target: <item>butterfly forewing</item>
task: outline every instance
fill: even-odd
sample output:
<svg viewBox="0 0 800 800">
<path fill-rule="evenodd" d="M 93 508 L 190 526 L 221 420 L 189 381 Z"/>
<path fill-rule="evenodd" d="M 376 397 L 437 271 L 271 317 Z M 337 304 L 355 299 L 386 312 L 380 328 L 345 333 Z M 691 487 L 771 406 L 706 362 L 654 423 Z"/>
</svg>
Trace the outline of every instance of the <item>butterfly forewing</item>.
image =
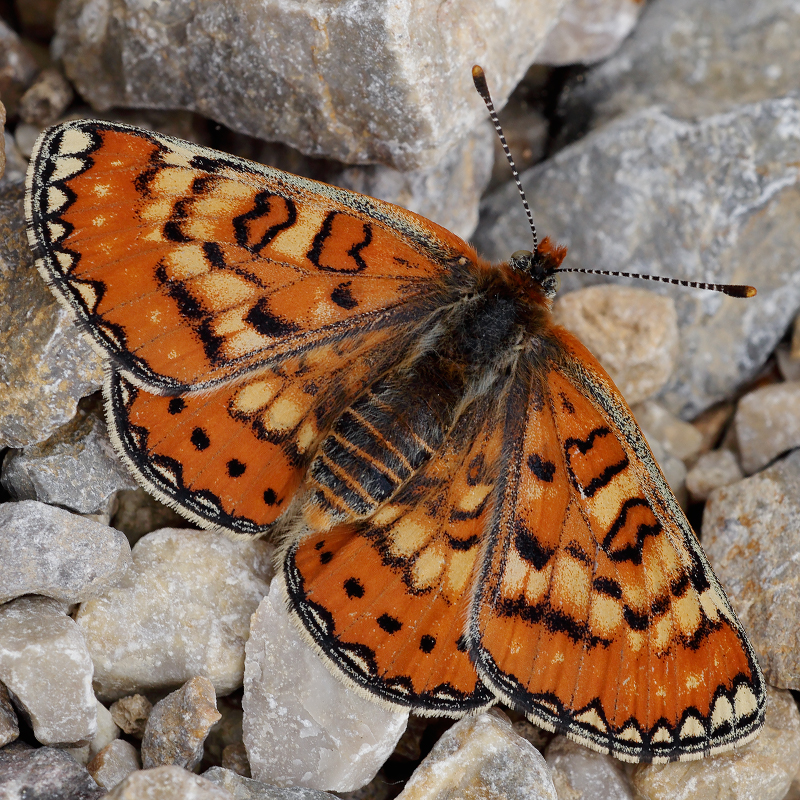
<svg viewBox="0 0 800 800">
<path fill-rule="evenodd" d="M 629 761 L 699 757 L 755 735 L 764 719 L 764 684 L 753 653 L 730 606 L 617 390 L 590 354 L 568 333 L 557 330 L 550 339 L 548 367 L 524 371 L 512 390 L 504 450 L 507 455 L 483 573 L 478 580 L 471 613 L 470 636 L 479 673 L 503 696 L 543 725 L 565 731 L 578 740 Z"/>
</svg>

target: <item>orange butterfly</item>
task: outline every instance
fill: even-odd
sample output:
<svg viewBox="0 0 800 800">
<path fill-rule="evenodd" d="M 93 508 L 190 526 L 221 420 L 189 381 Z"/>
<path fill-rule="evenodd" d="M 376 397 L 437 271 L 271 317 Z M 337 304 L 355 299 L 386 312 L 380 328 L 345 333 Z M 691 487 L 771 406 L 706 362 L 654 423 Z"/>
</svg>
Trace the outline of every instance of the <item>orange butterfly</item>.
<svg viewBox="0 0 800 800">
<path fill-rule="evenodd" d="M 123 124 L 74 120 L 45 131 L 31 159 L 26 204 L 30 237 L 44 277 L 108 361 L 105 393 L 111 438 L 144 487 L 201 526 L 248 537 L 284 530 L 281 577 L 291 609 L 333 670 L 385 703 L 432 715 L 461 716 L 503 700 L 545 728 L 563 731 L 579 742 L 627 761 L 695 759 L 753 739 L 764 721 L 765 685 L 751 646 L 619 391 L 592 355 L 549 315 L 556 270 L 566 252 L 545 240 L 533 253 L 516 253 L 508 263 L 491 266 L 457 237 L 424 218 L 386 203 Z"/>
</svg>

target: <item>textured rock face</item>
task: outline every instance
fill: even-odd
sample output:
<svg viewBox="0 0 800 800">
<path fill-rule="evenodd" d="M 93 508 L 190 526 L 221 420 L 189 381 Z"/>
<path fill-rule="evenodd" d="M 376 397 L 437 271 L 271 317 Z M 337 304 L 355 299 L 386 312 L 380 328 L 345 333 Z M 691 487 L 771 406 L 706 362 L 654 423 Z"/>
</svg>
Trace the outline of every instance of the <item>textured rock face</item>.
<svg viewBox="0 0 800 800">
<path fill-rule="evenodd" d="M 282 786 L 300 786 L 337 791 L 352 791 L 369 782 L 394 748 L 405 728 L 409 714 L 390 711 L 350 689 L 332 675 L 289 617 L 276 578 L 253 618 L 246 654 L 243 732 L 253 777 L 261 781 Z"/>
<path fill-rule="evenodd" d="M 679 353 L 675 370 L 658 399 L 674 413 L 688 419 L 722 398 L 755 373 L 775 347 L 800 305 L 800 196 L 796 163 L 800 160 L 800 101 L 783 99 L 736 107 L 735 111 L 688 124 L 652 109 L 625 116 L 588 136 L 522 176 L 536 212 L 538 230 L 570 248 L 564 266 L 625 271 L 679 278 L 758 285 L 758 296 L 744 301 L 711 293 L 653 285 L 653 290 L 673 297 L 678 313 Z M 505 260 L 515 249 L 530 248 L 530 233 L 513 183 L 489 197 L 476 239 L 479 250 L 494 260 Z M 566 275 L 563 289 L 599 280 Z"/>
<path fill-rule="evenodd" d="M 94 686 L 99 698 L 111 700 L 139 691 L 171 689 L 198 674 L 208 677 L 221 695 L 241 686 L 244 661 L 244 643 L 248 634 L 249 618 L 267 589 L 271 571 L 272 546 L 265 541 L 235 542 L 220 534 L 188 530 L 166 529 L 142 537 L 132 551 L 133 565 L 119 585 L 83 604 L 75 619 L 84 635 L 95 666 Z"/>
<path fill-rule="evenodd" d="M 560 0 L 515 0 L 511 2 L 458 0 L 445 5 L 385 0 L 324 0 L 316 3 L 240 0 L 234 3 L 130 2 L 119 0 L 69 0 L 60 6 L 54 50 L 81 94 L 99 110 L 122 106 L 193 109 L 241 132 L 288 143 L 306 153 L 331 157 L 350 163 L 378 162 L 406 170 L 435 163 L 454 143 L 486 118 L 470 82 L 470 66 L 479 60 L 494 78 L 495 97 L 501 104 L 524 73 L 564 3 Z"/>
<path fill-rule="evenodd" d="M 728 592 L 730 599 L 751 639 L 768 683 L 783 688 L 800 689 L 800 639 L 796 620 L 800 613 L 800 452 L 796 450 L 764 471 L 737 483 L 718 489 L 711 494 L 703 518 L 703 545 L 716 573 Z"/>
</svg>

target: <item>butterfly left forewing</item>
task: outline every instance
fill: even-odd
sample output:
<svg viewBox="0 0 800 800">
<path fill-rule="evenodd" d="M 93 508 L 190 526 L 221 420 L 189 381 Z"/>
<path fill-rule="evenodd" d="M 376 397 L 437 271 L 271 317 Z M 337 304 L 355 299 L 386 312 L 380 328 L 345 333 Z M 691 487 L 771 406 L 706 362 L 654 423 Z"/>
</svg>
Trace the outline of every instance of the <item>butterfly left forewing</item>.
<svg viewBox="0 0 800 800">
<path fill-rule="evenodd" d="M 698 758 L 753 738 L 764 722 L 765 686 L 753 652 L 732 609 L 619 393 L 588 351 L 565 331 L 555 328 L 512 388 L 504 445 L 505 459 L 485 564 L 473 597 L 469 633 L 478 672 L 498 693 L 542 725 L 564 731 L 580 742 L 630 761 Z"/>
</svg>

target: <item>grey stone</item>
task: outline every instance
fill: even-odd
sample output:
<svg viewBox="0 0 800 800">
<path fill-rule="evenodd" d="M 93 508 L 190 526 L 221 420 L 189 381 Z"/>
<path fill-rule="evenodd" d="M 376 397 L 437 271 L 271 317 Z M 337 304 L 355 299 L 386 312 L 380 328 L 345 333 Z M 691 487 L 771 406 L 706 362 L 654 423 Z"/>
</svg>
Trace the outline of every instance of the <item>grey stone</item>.
<svg viewBox="0 0 800 800">
<path fill-rule="evenodd" d="M 60 308 L 34 267 L 32 253 L 27 240 L 23 208 L 24 186 L 16 184 L 0 186 L 0 296 L 15 300 L 6 305 L 0 319 L 0 383 L 3 387 L 3 400 L 0 404 L 0 446 L 20 448 L 46 439 L 60 426 L 73 419 L 78 399 L 97 390 L 102 384 L 103 375 L 100 359 L 70 320 L 67 311 Z"/>
<path fill-rule="evenodd" d="M 632 405 L 647 399 L 663 387 L 673 371 L 677 357 L 678 339 L 677 317 L 674 303 L 670 297 L 662 297 L 645 289 L 610 285 L 588 287 L 559 296 L 553 306 L 553 317 L 556 323 L 564 326 L 577 336 L 608 372 L 628 403 Z"/>
<path fill-rule="evenodd" d="M 105 800 L 233 800 L 232 794 L 202 777 L 175 766 L 164 766 L 152 769 L 133 772 L 104 796 Z"/>
<path fill-rule="evenodd" d="M 701 455 L 686 477 L 686 487 L 691 497 L 696 501 L 705 501 L 715 489 L 733 484 L 741 480 L 744 476 L 735 454 L 729 449 L 719 449 Z"/>
<path fill-rule="evenodd" d="M 27 162 L 19 151 L 14 138 L 8 131 L 4 131 L 0 148 L 0 152 L 4 152 L 5 161 L 4 168 L 0 173 L 0 191 L 15 184 L 24 184 L 27 167 Z"/>
<path fill-rule="evenodd" d="M 0 139 L 0 179 L 2 179 L 5 171 L 5 165 L 6 161 L 5 152 L 5 133 L 4 129 L 6 118 L 6 112 L 5 107 L 0 100 L 0 128 L 3 132 L 3 136 Z"/>
<path fill-rule="evenodd" d="M 734 421 L 742 468 L 746 474 L 752 474 L 765 466 L 780 454 L 800 445 L 800 380 L 764 386 L 746 394 L 739 401 Z"/>
<path fill-rule="evenodd" d="M 144 733 L 147 721 L 152 710 L 152 704 L 145 696 L 135 694 L 120 699 L 113 703 L 109 709 L 112 719 L 125 733 L 141 739 Z"/>
<path fill-rule="evenodd" d="M 19 732 L 19 726 L 17 716 L 11 703 L 9 696 L 8 691 L 4 685 L 0 682 L 0 748 L 4 747 L 11 742 L 17 739 Z"/>
<path fill-rule="evenodd" d="M 740 800 L 784 800 L 800 762 L 800 712 L 790 692 L 769 687 L 765 726 L 754 741 L 735 750 L 701 760 L 681 763 L 639 765 L 633 773 L 632 782 L 640 798 L 647 800 L 686 800 L 736 798 Z"/>
<path fill-rule="evenodd" d="M 219 533 L 165 528 L 141 538 L 132 550 L 132 565 L 118 585 L 82 604 L 76 618 L 94 662 L 94 687 L 101 700 L 112 700 L 137 692 L 174 689 L 198 674 L 209 678 L 220 695 L 241 687 L 244 664 L 244 643 L 247 637 L 250 617 L 267 590 L 272 571 L 273 546 L 262 540 L 234 541 Z"/>
<path fill-rule="evenodd" d="M 294 787 L 285 788 L 274 786 L 241 776 L 230 770 L 217 767 L 212 767 L 201 775 L 203 777 L 231 793 L 235 800 L 335 800 L 336 796 L 329 793 L 313 789 Z"/>
<path fill-rule="evenodd" d="M 105 790 L 98 786 L 84 767 L 79 764 L 66 752 L 48 747 L 28 748 L 24 746 L 11 745 L 0 750 L 0 796 L 5 800 L 95 800 L 105 795 Z"/>
<path fill-rule="evenodd" d="M 36 61 L 21 40 L 19 35 L 0 18 L 0 94 L 9 117 L 15 116 L 20 97 L 34 80 L 39 70 Z"/>
<path fill-rule="evenodd" d="M 229 744 L 223 748 L 221 760 L 221 767 L 231 771 L 243 777 L 248 778 L 252 777 L 246 749 L 244 742 L 240 741 L 235 743 Z"/>
<path fill-rule="evenodd" d="M 127 741 L 120 739 L 115 739 L 99 751 L 87 765 L 87 769 L 97 783 L 106 790 L 112 789 L 134 771 L 141 769 L 139 755 L 135 747 Z"/>
<path fill-rule="evenodd" d="M 57 69 L 51 68 L 42 71 L 20 99 L 19 112 L 21 119 L 26 122 L 43 128 L 55 123 L 68 107 L 73 97 L 73 92 L 69 83 Z"/>
<path fill-rule="evenodd" d="M 800 381 L 800 354 L 795 355 L 792 349 L 789 345 L 781 343 L 776 349 L 775 353 L 778 366 L 781 375 L 785 381 Z"/>
<path fill-rule="evenodd" d="M 557 736 L 547 747 L 545 757 L 559 800 L 633 800 L 635 796 L 633 789 L 621 763 L 609 755 L 603 754 L 571 741 L 564 736 Z"/>
<path fill-rule="evenodd" d="M 681 418 L 693 417 L 755 374 L 779 341 L 800 304 L 800 195 L 796 163 L 800 162 L 800 101 L 786 98 L 737 107 L 735 111 L 688 124 L 651 108 L 612 122 L 522 176 L 534 209 L 540 236 L 549 235 L 570 248 L 564 266 L 634 272 L 679 278 L 757 285 L 759 295 L 745 301 L 710 292 L 654 285 L 652 289 L 675 299 L 680 339 L 676 369 L 657 399 Z M 513 183 L 488 198 L 476 238 L 478 249 L 493 260 L 506 260 L 513 250 L 531 248 L 530 232 Z M 599 279 L 565 275 L 564 289 Z"/>
<path fill-rule="evenodd" d="M 635 26 L 644 4 L 639 0 L 571 0 L 562 10 L 557 23 L 548 33 L 543 46 L 536 54 L 537 63 L 558 66 L 580 63 L 591 64 L 604 59 L 613 54 Z"/>
<path fill-rule="evenodd" d="M 149 717 L 142 741 L 141 753 L 143 768 L 148 769 L 159 766 L 174 765 L 192 771 L 199 765 L 203 757 L 203 745 L 211 726 L 220 720 L 221 716 L 217 710 L 213 684 L 205 677 L 199 676 L 191 679 L 178 690 L 169 694 L 155 705 Z"/>
<path fill-rule="evenodd" d="M 276 577 L 253 618 L 247 643 L 243 705 L 243 734 L 253 776 L 257 780 L 281 786 L 296 786 L 342 792 L 354 790 L 369 782 L 392 752 L 406 726 L 408 713 L 392 711 L 361 695 L 333 676 L 289 616 L 280 579 Z"/>
<path fill-rule="evenodd" d="M 588 125 L 598 127 L 618 114 L 657 104 L 673 115 L 688 119 L 731 109 L 737 105 L 785 95 L 797 91 L 797 75 L 800 70 L 800 53 L 796 46 L 800 33 L 800 7 L 792 0 L 761 0 L 757 4 L 746 0 L 655 0 L 646 5 L 636 29 L 613 57 L 588 72 L 565 93 L 560 112 L 566 119 L 567 136 L 574 136 Z"/>
<path fill-rule="evenodd" d="M 732 485 L 720 488 L 710 494 L 703 517 L 703 547 L 753 644 L 768 683 L 781 688 L 800 689 L 800 632 L 796 623 L 800 612 L 800 450 L 796 450 L 760 473 Z"/>
<path fill-rule="evenodd" d="M 25 122 L 20 122 L 16 127 L 14 134 L 14 140 L 19 151 L 27 162 L 30 159 L 33 149 L 38 138 L 43 131 L 43 127 L 33 124 Z"/>
<path fill-rule="evenodd" d="M 0 504 L 0 603 L 25 594 L 43 595 L 70 603 L 80 602 L 104 591 L 121 577 L 131 563 L 130 547 L 124 535 L 118 531 L 55 507 L 33 501 Z"/>
<path fill-rule="evenodd" d="M 46 441 L 18 450 L 12 450 L 5 456 L 0 484 L 14 497 L 21 500 L 37 500 L 66 508 L 82 514 L 109 514 L 115 504 L 115 496 L 118 491 L 134 489 L 138 486 L 115 452 L 109 438 L 101 410 L 97 408 L 87 412 L 82 410 L 68 423 L 60 428 Z"/>
<path fill-rule="evenodd" d="M 693 462 L 699 454 L 703 441 L 703 436 L 692 424 L 685 422 L 674 415 L 668 410 L 655 401 L 648 400 L 633 407 L 636 419 L 649 441 L 657 440 L 662 446 L 667 454 L 684 462 Z"/>
<path fill-rule="evenodd" d="M 65 615 L 59 602 L 48 598 L 25 597 L 0 606 L 0 679 L 12 694 L 16 707 L 27 718 L 38 741 L 46 745 L 88 744 L 97 732 L 96 700 L 92 692 L 92 663 L 79 629 L 71 619 Z"/>
<path fill-rule="evenodd" d="M 179 528 L 186 524 L 186 520 L 173 509 L 159 501 L 140 487 L 132 490 L 121 490 L 116 495 L 116 509 L 110 523 L 112 527 L 123 532 L 133 545 L 144 535 L 159 529 L 173 527 Z"/>
<path fill-rule="evenodd" d="M 380 163 L 404 170 L 433 165 L 458 141 L 485 119 L 485 111 L 471 84 L 471 66 L 480 59 L 489 74 L 497 104 L 501 105 L 524 74 L 565 0 L 495 0 L 478 4 L 471 0 L 456 0 L 445 5 L 417 3 L 410 0 L 325 0 L 288 6 L 280 0 L 193 4 L 178 0 L 156 3 L 115 0 L 68 0 L 60 5 L 53 51 L 81 95 L 99 110 L 120 106 L 192 109 L 242 132 L 270 140 L 280 140 L 308 154 L 331 157 L 349 163 Z"/>
<path fill-rule="evenodd" d="M 514 732 L 510 723 L 491 712 L 460 720 L 443 735 L 413 774 L 397 800 L 447 800 L 451 798 L 524 798 L 532 800 L 556 800 L 557 794 L 543 756 L 527 741 Z"/>
</svg>

